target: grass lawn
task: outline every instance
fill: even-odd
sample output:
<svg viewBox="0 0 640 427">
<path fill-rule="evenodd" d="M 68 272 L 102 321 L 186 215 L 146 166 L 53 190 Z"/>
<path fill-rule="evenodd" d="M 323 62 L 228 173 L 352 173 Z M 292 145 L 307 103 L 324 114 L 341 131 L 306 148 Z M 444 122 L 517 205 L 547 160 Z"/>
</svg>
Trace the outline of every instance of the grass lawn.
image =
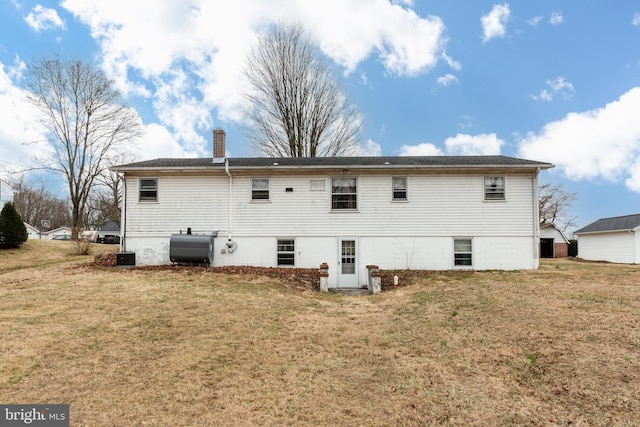
<svg viewBox="0 0 640 427">
<path fill-rule="evenodd" d="M 640 266 L 587 263 L 563 260 L 544 260 L 539 271 L 456 273 L 428 273 L 375 296 L 340 296 L 301 289 L 260 275 L 227 275 L 209 270 L 189 268 L 162 270 L 101 268 L 85 264 L 94 258 L 73 255 L 71 242 L 29 241 L 20 250 L 0 251 L 0 403 L 69 403 L 71 426 L 249 426 L 253 425 L 408 426 L 440 425 L 473 426 L 637 426 L 640 419 Z M 114 250 L 113 246 L 95 245 L 91 251 Z"/>
</svg>

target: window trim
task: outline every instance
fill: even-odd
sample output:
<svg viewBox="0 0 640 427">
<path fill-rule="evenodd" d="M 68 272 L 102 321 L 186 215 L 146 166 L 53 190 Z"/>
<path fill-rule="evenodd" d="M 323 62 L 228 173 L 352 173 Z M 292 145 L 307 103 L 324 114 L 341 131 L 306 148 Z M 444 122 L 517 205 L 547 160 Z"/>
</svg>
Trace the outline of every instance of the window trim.
<svg viewBox="0 0 640 427">
<path fill-rule="evenodd" d="M 474 264 L 474 252 L 473 248 L 474 248 L 473 238 L 469 237 L 453 237 L 453 264 L 454 268 L 473 268 Z M 468 241 L 470 248 L 468 251 L 456 250 L 456 241 Z M 461 263 L 457 263 L 458 259 L 457 259 L 456 255 L 469 255 L 470 263 L 468 264 Z M 461 259 L 464 260 L 464 258 Z"/>
<path fill-rule="evenodd" d="M 276 265 L 279 267 L 295 267 L 296 263 L 296 258 L 295 254 L 296 238 L 276 238 Z M 291 263 L 281 263 L 280 255 L 291 255 Z M 291 242 L 290 245 L 292 246 L 291 250 L 280 250 L 281 246 L 288 245 L 284 242 Z"/>
<path fill-rule="evenodd" d="M 358 194 L 358 177 L 330 177 L 330 212 L 357 212 L 358 210 L 359 199 Z M 355 183 L 355 193 L 334 193 L 334 180 L 339 180 L 341 179 L 353 179 Z M 334 196 L 340 196 L 338 195 L 347 196 L 353 196 L 353 200 L 347 200 L 346 203 L 350 204 L 352 202 L 356 205 L 353 207 L 347 207 L 343 208 L 339 207 L 334 207 Z M 340 203 L 340 201 L 336 201 L 335 203 Z M 343 200 L 342 203 L 345 203 Z"/>
<path fill-rule="evenodd" d="M 271 193 L 271 179 L 267 177 L 250 177 L 250 202 L 269 202 Z M 259 180 L 266 180 L 267 184 L 267 190 L 261 189 L 254 189 L 254 182 Z M 266 192 L 266 198 L 258 197 L 254 197 L 254 192 Z"/>
<path fill-rule="evenodd" d="M 138 203 L 158 203 L 159 199 L 159 178 L 149 177 L 138 177 Z M 142 181 L 155 181 L 155 185 L 149 188 L 143 187 Z M 148 196 L 142 197 L 143 190 L 145 192 L 150 192 L 155 191 L 155 197 L 153 198 Z"/>
<path fill-rule="evenodd" d="M 391 200 L 394 202 L 407 202 L 408 200 L 408 177 L 406 176 L 392 176 L 391 184 L 392 198 Z M 404 189 L 397 190 L 400 192 L 404 191 L 404 197 L 396 197 L 396 193 L 395 182 L 396 179 L 403 179 L 404 181 Z"/>
<path fill-rule="evenodd" d="M 483 175 L 483 197 L 484 201 L 493 202 L 502 202 L 506 201 L 506 175 Z M 495 179 L 498 178 L 502 178 L 502 185 L 501 192 L 496 190 L 500 190 L 499 186 L 492 189 L 492 186 L 487 186 L 487 179 Z M 498 197 L 488 197 L 488 195 L 498 195 Z M 501 197 L 499 196 L 501 193 Z"/>
</svg>

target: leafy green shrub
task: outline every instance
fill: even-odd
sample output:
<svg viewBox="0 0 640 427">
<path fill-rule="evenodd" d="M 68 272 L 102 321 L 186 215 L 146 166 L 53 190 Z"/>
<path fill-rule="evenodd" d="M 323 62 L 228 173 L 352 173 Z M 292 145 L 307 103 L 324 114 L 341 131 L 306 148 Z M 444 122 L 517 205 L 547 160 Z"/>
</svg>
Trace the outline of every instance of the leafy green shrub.
<svg viewBox="0 0 640 427">
<path fill-rule="evenodd" d="M 28 233 L 22 219 L 11 202 L 6 202 L 0 214 L 0 248 L 14 248 L 18 247 L 28 239 Z"/>
</svg>

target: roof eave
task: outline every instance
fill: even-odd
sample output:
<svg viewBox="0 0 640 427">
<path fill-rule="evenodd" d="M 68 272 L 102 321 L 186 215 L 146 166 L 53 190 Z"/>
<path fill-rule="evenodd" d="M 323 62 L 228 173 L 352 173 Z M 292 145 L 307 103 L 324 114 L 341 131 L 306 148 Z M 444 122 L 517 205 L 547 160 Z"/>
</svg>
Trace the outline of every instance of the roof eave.
<svg viewBox="0 0 640 427">
<path fill-rule="evenodd" d="M 265 169 L 286 171 L 309 170 L 324 170 L 347 169 L 367 170 L 396 169 L 420 169 L 443 170 L 466 170 L 499 169 L 532 170 L 544 170 L 553 168 L 555 165 L 545 164 L 522 165 L 486 164 L 488 165 L 419 165 L 397 164 L 364 165 L 283 165 L 230 165 L 229 168 L 233 170 L 265 170 Z M 201 171 L 224 170 L 224 165 L 220 164 L 213 164 L 205 166 L 136 166 L 132 167 L 122 166 L 117 166 L 109 169 L 114 172 L 150 172 L 157 171 L 162 172 Z"/>
<path fill-rule="evenodd" d="M 602 230 L 594 231 L 582 231 L 578 230 L 572 234 L 578 235 L 583 234 L 598 234 L 607 233 L 628 232 L 632 232 L 636 231 L 639 227 L 634 228 L 636 229 L 627 229 L 629 228 L 623 229 Z"/>
</svg>

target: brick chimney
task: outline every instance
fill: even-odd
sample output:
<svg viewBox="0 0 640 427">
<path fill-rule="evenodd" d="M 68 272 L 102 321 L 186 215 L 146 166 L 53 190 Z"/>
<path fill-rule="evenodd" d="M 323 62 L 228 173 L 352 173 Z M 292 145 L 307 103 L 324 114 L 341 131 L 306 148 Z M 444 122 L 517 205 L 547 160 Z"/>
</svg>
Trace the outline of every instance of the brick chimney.
<svg viewBox="0 0 640 427">
<path fill-rule="evenodd" d="M 214 162 L 217 161 L 221 162 L 225 157 L 225 142 L 226 134 L 223 129 L 218 128 L 213 131 L 213 156 Z"/>
</svg>

